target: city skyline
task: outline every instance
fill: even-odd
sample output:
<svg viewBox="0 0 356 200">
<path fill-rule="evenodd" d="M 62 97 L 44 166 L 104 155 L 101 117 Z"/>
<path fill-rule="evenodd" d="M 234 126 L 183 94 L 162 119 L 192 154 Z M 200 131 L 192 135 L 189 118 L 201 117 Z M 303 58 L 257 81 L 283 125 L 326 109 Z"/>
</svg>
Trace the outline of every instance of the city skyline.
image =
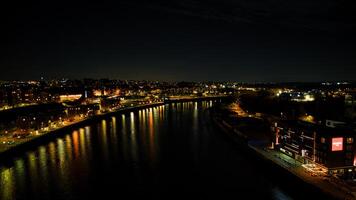
<svg viewBox="0 0 356 200">
<path fill-rule="evenodd" d="M 195 2 L 184 1 L 156 2 L 122 1 L 113 5 L 105 4 L 73 4 L 69 6 L 62 4 L 51 4 L 25 5 L 20 8 L 15 5 L 8 5 L 11 14 L 7 16 L 10 23 L 4 29 L 9 36 L 1 50 L 4 52 L 0 61 L 3 71 L 0 76 L 2 80 L 38 79 L 42 77 L 79 79 L 84 78 L 108 78 L 113 79 L 193 81 L 287 82 L 305 82 L 355 80 L 356 68 L 354 37 L 355 18 L 352 14 L 354 5 L 344 2 L 322 1 L 292 1 L 287 4 L 280 1 L 271 1 L 263 3 L 242 0 L 238 2 L 225 1 Z"/>
</svg>

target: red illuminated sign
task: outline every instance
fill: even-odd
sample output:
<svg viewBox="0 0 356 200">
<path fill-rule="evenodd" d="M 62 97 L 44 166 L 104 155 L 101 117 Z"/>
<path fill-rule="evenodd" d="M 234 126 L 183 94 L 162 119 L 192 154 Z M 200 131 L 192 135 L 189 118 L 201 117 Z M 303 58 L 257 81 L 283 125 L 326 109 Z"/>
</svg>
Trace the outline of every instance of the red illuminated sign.
<svg viewBox="0 0 356 200">
<path fill-rule="evenodd" d="M 342 151 L 343 149 L 343 138 L 341 137 L 337 138 L 332 138 L 332 151 Z"/>
</svg>

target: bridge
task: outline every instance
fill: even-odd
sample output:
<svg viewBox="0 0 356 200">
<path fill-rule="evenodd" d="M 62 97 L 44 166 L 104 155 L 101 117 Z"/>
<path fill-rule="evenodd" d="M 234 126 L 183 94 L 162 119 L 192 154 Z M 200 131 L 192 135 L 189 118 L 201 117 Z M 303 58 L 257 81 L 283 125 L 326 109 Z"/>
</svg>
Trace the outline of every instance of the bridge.
<svg viewBox="0 0 356 200">
<path fill-rule="evenodd" d="M 197 101 L 202 101 L 213 100 L 229 98 L 231 96 L 225 95 L 218 95 L 216 96 L 171 96 L 167 98 L 164 99 L 164 103 L 171 103 L 180 102 Z"/>
</svg>

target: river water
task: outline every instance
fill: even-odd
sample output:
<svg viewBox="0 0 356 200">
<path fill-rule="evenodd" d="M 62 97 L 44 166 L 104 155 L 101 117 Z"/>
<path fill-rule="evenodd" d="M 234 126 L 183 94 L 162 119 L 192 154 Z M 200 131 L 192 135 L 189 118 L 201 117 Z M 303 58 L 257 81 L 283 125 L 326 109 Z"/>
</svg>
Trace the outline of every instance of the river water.
<svg viewBox="0 0 356 200">
<path fill-rule="evenodd" d="M 3 161 L 0 166 L 0 200 L 15 199 L 107 199 L 154 198 L 170 199 L 175 198 L 185 199 L 191 197 L 222 199 L 280 199 L 293 199 L 293 193 L 283 187 L 284 183 L 279 183 L 260 166 L 241 150 L 213 125 L 209 116 L 209 108 L 216 102 L 210 101 L 196 102 L 174 103 L 124 114 L 119 114 L 71 131 L 61 137 L 27 151 L 12 159 Z"/>
</svg>

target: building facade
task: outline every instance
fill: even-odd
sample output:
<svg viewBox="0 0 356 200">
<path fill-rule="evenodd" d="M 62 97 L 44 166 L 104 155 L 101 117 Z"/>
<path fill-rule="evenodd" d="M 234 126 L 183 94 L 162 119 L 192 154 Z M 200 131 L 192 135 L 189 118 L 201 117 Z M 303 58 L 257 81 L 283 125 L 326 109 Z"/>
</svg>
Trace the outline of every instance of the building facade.
<svg viewBox="0 0 356 200">
<path fill-rule="evenodd" d="M 356 133 L 352 129 L 337 127 L 333 128 L 305 122 L 301 121 L 280 121 L 275 123 L 273 129 L 275 140 L 276 148 L 285 154 L 305 164 L 315 164 L 327 170 L 328 174 L 337 174 L 349 177 L 353 177 L 356 171 L 356 144 L 355 146 Z"/>
</svg>

